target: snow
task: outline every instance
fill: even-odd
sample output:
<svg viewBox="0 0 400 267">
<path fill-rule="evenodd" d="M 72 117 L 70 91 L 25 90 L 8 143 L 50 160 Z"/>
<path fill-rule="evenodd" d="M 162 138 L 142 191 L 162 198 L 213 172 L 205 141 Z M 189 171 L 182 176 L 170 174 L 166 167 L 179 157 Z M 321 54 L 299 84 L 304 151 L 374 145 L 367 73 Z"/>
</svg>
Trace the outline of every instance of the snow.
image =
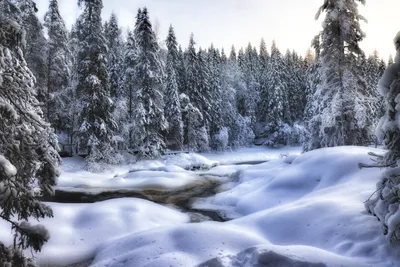
<svg viewBox="0 0 400 267">
<path fill-rule="evenodd" d="M 41 253 L 36 255 L 39 264 L 42 266 L 55 264 L 63 266 L 88 260 L 94 257 L 99 247 L 108 242 L 127 235 L 162 226 L 170 226 L 185 223 L 189 221 L 188 216 L 179 212 L 145 200 L 130 198 L 122 198 L 90 204 L 71 204 L 47 203 L 53 209 L 54 217 L 41 220 L 40 222 L 50 233 L 50 240 L 44 246 Z M 0 240 L 5 241 L 9 244 L 13 242 L 9 231 L 0 231 Z M 0 229 L 11 229 L 8 224 L 0 220 Z"/>
<path fill-rule="evenodd" d="M 16 175 L 17 174 L 17 170 L 15 166 L 10 163 L 4 156 L 0 154 L 0 167 L 1 167 L 3 172 L 5 173 L 6 177 L 11 177 Z"/>
<path fill-rule="evenodd" d="M 166 266 L 194 266 L 200 263 L 206 259 L 228 254 L 237 253 L 249 247 L 259 244 L 269 242 L 244 228 L 234 227 L 226 227 L 223 223 L 208 222 L 195 224 L 188 224 L 166 228 L 157 229 L 144 232 L 121 239 L 103 248 L 97 255 L 92 265 L 93 267 L 108 266 L 140 266 L 153 267 Z"/>
<path fill-rule="evenodd" d="M 275 159 L 288 156 L 289 155 L 299 155 L 302 151 L 302 147 L 292 147 L 272 148 L 268 148 L 264 146 L 257 147 L 241 148 L 236 150 L 223 152 L 201 153 L 200 154 L 208 159 L 218 161 L 222 165 L 235 164 L 243 162 L 264 161 L 268 161 L 272 159 Z"/>
<path fill-rule="evenodd" d="M 375 190 L 375 185 L 380 176 L 381 169 L 358 169 L 358 163 L 372 163 L 367 152 L 383 153 L 378 149 L 354 147 L 340 147 L 316 150 L 296 157 L 289 157 L 239 169 L 238 180 L 232 189 L 218 194 L 202 203 L 203 207 L 209 204 L 210 209 L 217 205 L 219 209 L 231 208 L 240 218 L 224 223 L 202 223 L 169 227 L 143 232 L 139 235 L 131 235 L 105 246 L 97 255 L 93 266 L 104 266 L 108 264 L 115 266 L 205 266 L 258 266 L 250 264 L 267 262 L 264 266 L 278 266 L 270 262 L 277 262 L 286 266 L 393 266 L 399 259 L 395 257 L 396 249 L 388 244 L 376 219 L 365 212 L 363 203 Z"/>
<path fill-rule="evenodd" d="M 39 256 L 39 263 L 64 265 L 94 258 L 91 266 L 97 267 L 102 266 L 200 266 L 227 267 L 274 266 L 303 267 L 336 266 L 358 267 L 365 266 L 396 266 L 400 259 L 399 245 L 390 245 L 384 235 L 378 220 L 365 211 L 364 203 L 376 189 L 376 185 L 383 171 L 377 168 L 359 169 L 359 163 L 372 164 L 368 152 L 383 154 L 383 150 L 364 147 L 346 147 L 326 148 L 300 154 L 300 148 L 268 149 L 261 147 L 254 147 L 231 152 L 169 155 L 158 161 L 144 161 L 116 168 L 101 174 L 92 174 L 82 170 L 82 162 L 77 158 L 68 159 L 64 162 L 60 186 L 74 186 L 80 190 L 118 188 L 155 188 L 164 187 L 169 190 L 183 184 L 196 183 L 204 176 L 219 176 L 224 183 L 217 195 L 208 198 L 196 200 L 192 205 L 197 209 L 217 210 L 232 220 L 222 223 L 216 222 L 186 223 L 190 220 L 186 214 L 144 200 L 129 198 L 118 199 L 89 204 L 64 204 L 50 203 L 56 217 L 39 222 L 49 230 L 51 238 Z M 189 171 L 189 166 L 214 165 L 217 160 L 220 165 L 208 170 Z M 9 231 L 0 233 L 0 240 L 12 241 Z"/>
</svg>

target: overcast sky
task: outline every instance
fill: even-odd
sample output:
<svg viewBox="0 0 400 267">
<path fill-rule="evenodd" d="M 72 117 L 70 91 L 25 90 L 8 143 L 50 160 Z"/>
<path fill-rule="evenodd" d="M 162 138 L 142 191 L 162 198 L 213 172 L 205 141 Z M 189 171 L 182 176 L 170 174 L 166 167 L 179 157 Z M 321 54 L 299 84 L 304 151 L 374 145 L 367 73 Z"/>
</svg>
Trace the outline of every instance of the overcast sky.
<svg viewBox="0 0 400 267">
<path fill-rule="evenodd" d="M 323 16 L 317 22 L 314 18 L 316 13 L 323 0 L 103 0 L 104 7 L 103 12 L 103 19 L 108 19 L 113 10 L 117 15 L 121 26 L 133 28 L 136 13 L 138 8 L 147 6 L 153 24 L 158 24 L 160 31 L 159 36 L 161 40 L 165 39 L 170 23 L 174 26 L 178 41 L 183 47 L 187 46 L 190 34 L 192 31 L 198 46 L 207 47 L 212 43 L 217 47 L 230 50 L 232 43 L 236 48 L 246 46 L 249 42 L 258 46 L 262 36 L 269 46 L 274 38 L 282 52 L 288 49 L 293 49 L 302 54 L 309 48 L 311 40 L 321 29 L 321 23 Z M 362 23 L 362 29 L 368 35 L 362 44 L 362 48 L 369 54 L 376 48 L 385 61 L 394 52 L 393 38 L 400 29 L 400 24 L 398 20 L 398 10 L 400 10 L 400 0 L 367 0 L 366 6 L 359 9 L 360 13 L 368 19 L 368 24 Z M 76 19 L 82 10 L 77 5 L 77 0 L 59 0 L 61 14 L 69 27 Z M 48 7 L 48 0 L 35 0 L 39 9 L 38 15 L 42 18 Z"/>
</svg>

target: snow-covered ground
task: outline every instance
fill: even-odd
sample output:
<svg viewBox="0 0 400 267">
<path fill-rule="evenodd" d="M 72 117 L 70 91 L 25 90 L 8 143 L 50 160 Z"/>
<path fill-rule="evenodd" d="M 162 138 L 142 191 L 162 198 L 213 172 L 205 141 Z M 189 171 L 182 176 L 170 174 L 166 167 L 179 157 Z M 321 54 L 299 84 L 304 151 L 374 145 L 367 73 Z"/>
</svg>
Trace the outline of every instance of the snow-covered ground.
<svg viewBox="0 0 400 267">
<path fill-rule="evenodd" d="M 65 159 L 58 189 L 95 190 L 102 191 L 125 187 L 137 190 L 152 188 L 174 189 L 197 182 L 207 175 L 226 176 L 220 193 L 209 198 L 196 200 L 193 207 L 203 209 L 215 209 L 234 219 L 224 223 L 214 222 L 188 223 L 190 218 L 184 213 L 144 200 L 129 198 L 123 198 L 88 204 L 72 204 L 50 203 L 56 217 L 41 222 L 50 230 L 51 239 L 37 256 L 40 265 L 55 264 L 61 266 L 93 259 L 92 266 L 155 266 L 210 266 L 214 267 L 243 266 L 289 266 L 352 266 L 356 267 L 371 266 L 400 266 L 400 248 L 389 245 L 376 219 L 365 212 L 363 202 L 373 193 L 382 169 L 359 169 L 358 163 L 372 163 L 368 152 L 383 153 L 380 149 L 356 147 L 344 147 L 320 149 L 300 155 L 300 148 L 286 148 L 277 150 L 255 147 L 232 152 L 217 153 L 170 155 L 158 161 L 148 161 L 116 168 L 101 174 L 92 174 L 82 170 L 82 162 L 76 158 Z M 10 231 L 0 231 L 0 240 L 11 242 Z M 9 229 L 5 222 L 0 222 L 0 229 Z M 204 168 L 198 171 L 188 171 L 194 166 Z M 251 163 L 268 161 L 260 164 Z"/>
</svg>

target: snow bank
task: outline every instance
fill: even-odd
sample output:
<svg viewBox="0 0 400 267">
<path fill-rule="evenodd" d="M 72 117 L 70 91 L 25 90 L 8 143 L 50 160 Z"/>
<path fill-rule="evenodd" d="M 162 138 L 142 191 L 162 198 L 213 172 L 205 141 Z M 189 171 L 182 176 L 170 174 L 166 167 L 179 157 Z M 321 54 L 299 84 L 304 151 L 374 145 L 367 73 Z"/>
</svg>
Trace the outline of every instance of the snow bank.
<svg viewBox="0 0 400 267">
<path fill-rule="evenodd" d="M 53 265 L 63 266 L 88 260 L 93 258 L 98 248 L 105 243 L 123 236 L 142 231 L 162 226 L 168 226 L 185 223 L 189 221 L 189 217 L 177 211 L 145 200 L 129 198 L 124 198 L 89 204 L 70 204 L 48 203 L 54 211 L 54 218 L 47 218 L 40 221 L 50 232 L 50 241 L 44 245 L 42 252 L 36 255 L 40 266 Z M 13 243 L 10 231 L 0 231 L 0 240 L 5 241 L 9 244 Z M 3 221 L 0 221 L 0 229 L 10 229 L 10 226 Z"/>
<path fill-rule="evenodd" d="M 240 169 L 238 173 L 238 180 L 229 191 L 221 193 L 201 204 L 208 207 L 218 206 L 230 209 L 243 217 L 224 223 L 203 223 L 163 228 L 144 232 L 121 239 L 106 246 L 97 254 L 93 266 L 104 266 L 108 264 L 115 266 L 211 266 L 215 267 L 238 266 L 352 266 L 397 266 L 399 259 L 395 257 L 400 249 L 389 246 L 376 219 L 365 212 L 363 203 L 374 191 L 381 172 L 379 169 L 358 169 L 358 162 L 371 163 L 368 152 L 382 153 L 382 150 L 356 147 L 339 147 L 322 149 L 306 153 L 297 157 L 290 157 Z"/>
<path fill-rule="evenodd" d="M 245 229 L 233 226 L 228 227 L 222 223 L 208 222 L 184 225 L 173 227 L 156 229 L 129 236 L 121 239 L 105 247 L 97 254 L 91 267 L 110 266 L 138 267 L 143 266 L 149 267 L 172 266 L 194 266 L 208 259 L 229 254 L 235 254 L 249 247 L 268 241 Z"/>
<path fill-rule="evenodd" d="M 235 255 L 230 255 L 214 258 L 197 266 L 199 267 L 252 267 L 256 266 L 271 267 L 335 267 L 360 267 L 360 261 L 355 260 L 339 256 L 320 249 L 301 246 L 285 246 L 263 245 L 264 246 L 251 247 Z"/>
<path fill-rule="evenodd" d="M 235 164 L 245 162 L 268 161 L 274 159 L 282 158 L 291 155 L 299 155 L 302 151 L 302 147 L 284 147 L 275 149 L 273 148 L 268 148 L 264 146 L 255 147 L 243 148 L 232 151 L 220 152 L 201 153 L 201 155 L 211 160 L 217 160 L 221 165 Z"/>
<path fill-rule="evenodd" d="M 153 160 L 141 161 L 134 164 L 115 167 L 100 173 L 93 173 L 83 170 L 84 163 L 82 158 L 76 157 L 63 159 L 63 169 L 58 181 L 57 188 L 64 191 L 89 191 L 95 193 L 99 193 L 103 191 L 126 190 L 138 190 L 151 189 L 168 190 L 179 189 L 190 184 L 202 183 L 202 179 L 195 173 L 186 171 L 196 169 L 206 170 L 218 165 L 218 162 L 210 160 L 198 154 L 191 153 L 189 154 L 182 154 L 165 156 L 162 160 Z"/>
<path fill-rule="evenodd" d="M 202 170 L 209 169 L 218 165 L 219 165 L 219 162 L 215 160 L 211 160 L 204 156 L 194 153 L 184 154 L 186 153 L 182 153 L 177 155 L 166 156 L 164 157 L 164 161 L 166 165 L 175 165 L 187 170 L 193 170 L 198 169 Z"/>
</svg>

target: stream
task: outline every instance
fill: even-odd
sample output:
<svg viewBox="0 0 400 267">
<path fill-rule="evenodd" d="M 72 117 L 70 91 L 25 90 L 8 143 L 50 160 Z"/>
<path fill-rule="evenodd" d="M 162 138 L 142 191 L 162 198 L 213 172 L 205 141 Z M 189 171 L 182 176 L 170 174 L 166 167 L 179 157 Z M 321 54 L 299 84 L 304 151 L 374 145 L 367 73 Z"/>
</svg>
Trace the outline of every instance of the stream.
<svg viewBox="0 0 400 267">
<path fill-rule="evenodd" d="M 40 198 L 41 201 L 63 203 L 91 203 L 103 201 L 111 199 L 122 198 L 138 198 L 147 200 L 155 203 L 172 207 L 189 214 L 192 222 L 198 222 L 210 220 L 221 222 L 229 220 L 222 217 L 217 210 L 205 210 L 195 209 L 191 207 L 193 200 L 200 198 L 204 198 L 212 196 L 220 192 L 219 188 L 222 183 L 218 180 L 211 177 L 203 176 L 203 182 L 192 184 L 180 189 L 172 190 L 155 190 L 143 189 L 145 190 L 131 189 L 122 189 L 105 191 L 98 193 L 87 191 L 67 191 L 56 189 L 54 196 L 45 196 Z"/>
<path fill-rule="evenodd" d="M 194 223 L 206 221 L 212 221 L 223 222 L 231 220 L 220 213 L 218 210 L 198 209 L 192 207 L 193 202 L 198 199 L 214 196 L 218 193 L 223 191 L 221 187 L 224 183 L 221 181 L 232 181 L 237 180 L 237 172 L 233 172 L 230 176 L 223 176 L 229 179 L 220 179 L 223 177 L 218 177 L 202 173 L 198 174 L 201 182 L 197 182 L 188 185 L 182 188 L 170 190 L 160 189 L 111 189 L 107 191 L 95 192 L 96 189 L 77 191 L 69 191 L 56 188 L 54 196 L 44 196 L 39 199 L 45 202 L 68 203 L 92 203 L 119 198 L 138 198 L 147 200 L 162 205 L 174 208 L 190 215 L 190 222 Z M 249 161 L 247 162 L 240 162 L 228 165 L 258 165 L 267 161 Z M 89 261 L 67 266 L 68 267 L 85 267 L 90 265 L 91 259 Z M 52 266 L 41 266 L 44 267 L 54 267 Z"/>
</svg>

